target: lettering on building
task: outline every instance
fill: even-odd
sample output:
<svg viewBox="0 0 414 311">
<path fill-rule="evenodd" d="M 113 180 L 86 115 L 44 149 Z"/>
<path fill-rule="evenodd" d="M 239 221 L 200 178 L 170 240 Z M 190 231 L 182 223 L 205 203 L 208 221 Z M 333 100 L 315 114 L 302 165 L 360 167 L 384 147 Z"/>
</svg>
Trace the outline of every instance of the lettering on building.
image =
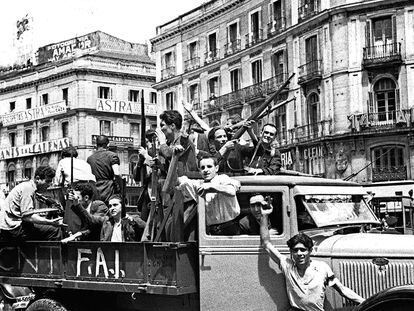
<svg viewBox="0 0 414 311">
<path fill-rule="evenodd" d="M 120 100 L 106 99 L 97 99 L 96 110 L 99 111 L 118 113 L 125 114 L 136 114 L 141 115 L 141 104 L 138 102 L 132 102 Z M 145 115 L 156 115 L 157 113 L 156 104 L 145 104 Z"/>
<path fill-rule="evenodd" d="M 324 156 L 323 146 L 314 146 L 312 147 L 310 147 L 303 149 L 303 158 L 304 160 L 308 160 L 310 159 L 312 160 L 325 157 Z"/>
<path fill-rule="evenodd" d="M 282 166 L 286 168 L 291 166 L 293 165 L 293 161 L 291 151 L 286 151 L 288 152 L 281 152 L 281 162 Z"/>
<path fill-rule="evenodd" d="M 132 146 L 134 142 L 134 138 L 133 137 L 129 137 L 111 136 L 107 136 L 109 140 L 110 145 L 122 146 L 123 147 L 128 146 Z M 99 135 L 92 135 L 92 144 L 96 144 L 96 140 Z"/>
<path fill-rule="evenodd" d="M 23 157 L 28 156 L 32 156 L 36 154 L 40 154 L 60 151 L 65 148 L 70 146 L 70 138 L 63 138 L 57 140 L 41 142 L 36 143 L 32 144 L 15 147 L 0 149 L 0 160 L 4 160 L 6 159 Z"/>
<path fill-rule="evenodd" d="M 61 114 L 66 113 L 67 109 L 66 103 L 64 101 L 51 104 L 45 105 L 22 111 L 19 111 L 3 115 L 0 119 L 3 125 L 4 126 L 8 126 L 17 124 L 24 123 L 49 117 Z"/>
</svg>

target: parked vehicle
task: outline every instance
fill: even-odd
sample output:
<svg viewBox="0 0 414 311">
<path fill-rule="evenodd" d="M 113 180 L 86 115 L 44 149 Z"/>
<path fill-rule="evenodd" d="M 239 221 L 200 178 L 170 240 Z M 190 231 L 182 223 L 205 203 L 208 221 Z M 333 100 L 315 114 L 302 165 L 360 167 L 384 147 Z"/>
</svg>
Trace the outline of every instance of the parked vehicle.
<svg viewBox="0 0 414 311">
<path fill-rule="evenodd" d="M 279 268 L 260 246 L 260 235 L 215 236 L 206 234 L 205 213 L 205 201 L 201 198 L 198 205 L 198 241 L 117 243 L 109 242 L 29 242 L 19 245 L 3 242 L 0 246 L 0 283 L 29 287 L 36 296 L 27 310 L 262 310 L 288 310 L 288 303 L 283 275 Z M 356 183 L 312 177 L 279 175 L 275 176 L 248 176 L 234 177 L 242 183 L 238 198 L 243 214 L 249 213 L 249 198 L 259 193 L 273 202 L 274 210 L 270 217 L 272 229 L 271 241 L 283 253 L 288 254 L 287 239 L 303 230 L 315 240 L 313 257 L 328 263 L 342 283 L 367 298 L 387 288 L 414 283 L 414 237 L 407 235 L 396 235 L 361 233 L 366 226 L 377 226 L 381 223 L 367 204 L 365 190 Z M 340 309 L 349 310 L 355 307 L 345 301 L 333 291 L 328 290 L 325 310 Z M 175 209 L 182 210 L 183 206 L 176 205 Z"/>
</svg>

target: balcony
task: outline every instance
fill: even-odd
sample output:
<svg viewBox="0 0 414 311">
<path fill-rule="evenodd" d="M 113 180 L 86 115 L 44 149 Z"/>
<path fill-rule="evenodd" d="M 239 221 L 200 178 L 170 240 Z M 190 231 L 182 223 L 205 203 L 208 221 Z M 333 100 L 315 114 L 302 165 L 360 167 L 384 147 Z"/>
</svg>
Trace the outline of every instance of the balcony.
<svg viewBox="0 0 414 311">
<path fill-rule="evenodd" d="M 369 113 L 357 114 L 349 116 L 348 118 L 351 124 L 351 128 L 353 132 L 366 131 L 376 131 L 387 130 L 395 128 L 404 128 L 411 127 L 411 121 L 413 116 L 413 110 L 409 109 L 405 109 L 401 110 L 376 113 Z"/>
<path fill-rule="evenodd" d="M 194 57 L 185 61 L 185 72 L 187 72 L 196 69 L 200 67 L 200 58 L 198 57 Z"/>
<path fill-rule="evenodd" d="M 318 14 L 320 10 L 319 0 L 305 0 L 306 4 L 298 8 L 298 21 L 301 22 L 309 18 Z"/>
<path fill-rule="evenodd" d="M 219 49 L 214 49 L 216 50 L 211 50 L 206 52 L 205 55 L 205 63 L 206 65 L 216 61 L 219 59 Z"/>
<path fill-rule="evenodd" d="M 322 78 L 322 61 L 320 60 L 313 60 L 303 65 L 299 66 L 299 72 L 298 83 L 301 84 L 307 83 L 316 80 L 321 80 Z"/>
<path fill-rule="evenodd" d="M 250 47 L 264 40 L 263 31 L 263 29 L 260 29 L 256 32 L 249 33 L 245 35 L 246 48 Z"/>
<path fill-rule="evenodd" d="M 282 73 L 271 78 L 258 83 L 238 90 L 206 101 L 203 112 L 204 114 L 225 109 L 233 108 L 236 106 L 242 105 L 243 103 L 247 103 L 256 99 L 263 98 L 268 95 L 274 92 L 285 82 L 287 78 L 286 74 Z M 213 103 L 209 106 L 208 104 L 209 102 Z"/>
<path fill-rule="evenodd" d="M 332 120 L 326 120 L 324 121 L 320 121 L 315 123 L 309 124 L 302 126 L 298 126 L 289 130 L 289 135 L 288 139 L 289 139 L 288 143 L 293 144 L 323 138 L 332 134 Z"/>
<path fill-rule="evenodd" d="M 272 37 L 280 33 L 286 29 L 286 21 L 285 17 L 281 17 L 281 18 L 276 19 L 271 22 L 267 24 L 267 30 L 268 38 Z"/>
<path fill-rule="evenodd" d="M 235 40 L 226 44 L 225 45 L 225 56 L 228 56 L 237 52 L 241 50 L 241 41 L 242 40 L 239 39 Z"/>
<path fill-rule="evenodd" d="M 392 167 L 372 168 L 372 181 L 375 182 L 385 181 L 402 180 L 406 180 L 407 178 L 407 170 L 406 166 L 390 166 Z"/>
<path fill-rule="evenodd" d="M 175 76 L 176 73 L 175 66 L 171 66 L 169 67 L 168 67 L 164 69 L 163 68 L 161 73 L 162 75 L 162 80 L 164 80 L 172 77 Z"/>
<path fill-rule="evenodd" d="M 401 51 L 401 43 L 395 42 L 391 43 L 367 47 L 363 48 L 363 67 L 380 67 L 386 64 L 398 64 L 402 62 Z"/>
</svg>

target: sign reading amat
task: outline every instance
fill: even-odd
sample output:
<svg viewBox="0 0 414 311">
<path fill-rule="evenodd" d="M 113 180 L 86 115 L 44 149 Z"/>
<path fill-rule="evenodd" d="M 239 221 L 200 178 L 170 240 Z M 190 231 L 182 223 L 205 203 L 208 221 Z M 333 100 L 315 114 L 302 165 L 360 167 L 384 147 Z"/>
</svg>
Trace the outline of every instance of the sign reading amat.
<svg viewBox="0 0 414 311">
<path fill-rule="evenodd" d="M 118 113 L 127 114 L 134 114 L 141 115 L 141 104 L 138 102 L 132 102 L 120 100 L 106 99 L 97 99 L 96 110 L 101 111 Z M 156 104 L 145 104 L 145 115 L 156 115 L 157 113 Z"/>
<path fill-rule="evenodd" d="M 64 113 L 67 111 L 67 107 L 65 101 L 46 105 L 22 111 L 13 112 L 8 114 L 3 115 L 0 119 L 3 125 L 3 126 L 7 126 L 16 124 L 23 123 L 45 118 Z"/>
<path fill-rule="evenodd" d="M 63 138 L 57 140 L 41 142 L 32 144 L 15 147 L 6 148 L 4 149 L 0 149 L 0 160 L 4 160 L 6 159 L 23 157 L 28 156 L 32 156 L 36 154 L 39 154 L 59 151 L 65 148 L 70 146 L 70 138 Z"/>
<path fill-rule="evenodd" d="M 134 140 L 132 137 L 127 137 L 109 136 L 105 136 L 109 138 L 110 145 L 114 146 L 118 146 L 123 147 L 133 146 Z M 95 146 L 96 143 L 96 140 L 99 135 L 92 135 L 92 142 Z"/>
</svg>

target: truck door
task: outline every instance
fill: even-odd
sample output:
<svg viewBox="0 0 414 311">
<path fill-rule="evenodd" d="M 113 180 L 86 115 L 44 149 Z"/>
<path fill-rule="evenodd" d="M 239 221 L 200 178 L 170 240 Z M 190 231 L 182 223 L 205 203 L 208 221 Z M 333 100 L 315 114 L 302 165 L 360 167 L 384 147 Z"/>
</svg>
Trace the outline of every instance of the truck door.
<svg viewBox="0 0 414 311">
<path fill-rule="evenodd" d="M 290 219 L 288 213 L 289 191 L 288 187 L 276 186 L 266 186 L 261 187 L 255 186 L 242 186 L 237 196 L 241 209 L 241 214 L 238 218 L 244 229 L 243 234 L 235 236 L 214 236 L 206 233 L 205 212 L 205 202 L 201 199 L 199 207 L 199 236 L 200 300 L 201 310 L 286 310 L 288 306 L 284 278 L 278 265 L 270 259 L 267 253 L 261 248 L 258 227 L 250 205 L 250 198 L 255 195 L 261 195 L 268 200 L 272 200 L 274 210 L 270 218 L 271 224 L 271 239 L 273 244 L 278 245 L 282 253 L 288 254 L 286 243 L 290 236 Z"/>
</svg>

